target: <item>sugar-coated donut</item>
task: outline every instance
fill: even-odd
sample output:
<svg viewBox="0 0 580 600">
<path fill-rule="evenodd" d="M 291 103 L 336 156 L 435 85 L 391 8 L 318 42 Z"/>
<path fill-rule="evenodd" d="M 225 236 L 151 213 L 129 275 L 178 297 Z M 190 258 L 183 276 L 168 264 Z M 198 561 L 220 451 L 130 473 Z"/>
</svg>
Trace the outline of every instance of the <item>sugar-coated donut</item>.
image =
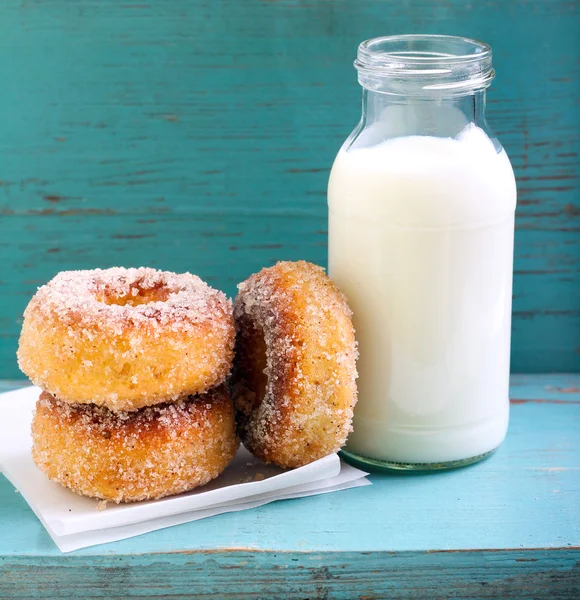
<svg viewBox="0 0 580 600">
<path fill-rule="evenodd" d="M 112 268 L 103 270 L 61 272 L 47 284 L 38 289 L 25 311 L 18 353 L 19 366 L 33 383 L 65 402 L 98 404 L 116 411 L 136 410 L 144 406 L 170 401 L 185 395 L 201 393 L 223 382 L 230 370 L 235 335 L 231 301 L 194 275 L 158 271 L 150 268 Z"/>
<path fill-rule="evenodd" d="M 343 295 L 321 268 L 310 263 L 300 262 L 280 262 L 253 275 L 239 286 L 239 293 L 233 305 L 237 331 L 235 356 L 231 382 L 233 397 L 237 412 L 238 431 L 245 446 L 260 459 L 285 467 L 299 467 L 336 451 L 344 444 L 352 426 L 353 408 L 357 398 L 356 379 L 357 350 L 351 318 L 351 312 Z"/>
<path fill-rule="evenodd" d="M 172 403 L 147 407 L 138 411 L 115 413 L 106 408 L 93 405 L 74 405 L 58 401 L 45 391 L 41 394 L 32 423 L 33 450 L 32 455 L 37 466 L 51 479 L 82 495 L 120 503 L 159 498 L 180 493 L 205 484 L 219 475 L 231 461 L 236 453 L 239 443 L 235 430 L 233 403 L 225 386 L 220 386 L 201 396 L 186 397 Z"/>
</svg>

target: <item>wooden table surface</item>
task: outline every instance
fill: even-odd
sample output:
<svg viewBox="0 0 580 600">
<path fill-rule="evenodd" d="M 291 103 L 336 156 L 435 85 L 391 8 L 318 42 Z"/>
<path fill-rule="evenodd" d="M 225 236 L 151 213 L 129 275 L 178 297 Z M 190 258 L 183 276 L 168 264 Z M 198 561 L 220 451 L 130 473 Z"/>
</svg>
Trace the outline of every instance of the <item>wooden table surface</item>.
<svg viewBox="0 0 580 600">
<path fill-rule="evenodd" d="M 580 375 L 513 376 L 511 391 L 511 420 L 508 438 L 496 454 L 480 464 L 453 472 L 417 475 L 371 475 L 373 486 L 315 497 L 278 502 L 253 510 L 228 514 L 65 555 L 61 554 L 27 505 L 5 478 L 0 477 L 0 598 L 281 598 L 548 598 L 580 598 Z M 3 391 L 15 386 L 13 382 L 3 382 Z"/>
</svg>

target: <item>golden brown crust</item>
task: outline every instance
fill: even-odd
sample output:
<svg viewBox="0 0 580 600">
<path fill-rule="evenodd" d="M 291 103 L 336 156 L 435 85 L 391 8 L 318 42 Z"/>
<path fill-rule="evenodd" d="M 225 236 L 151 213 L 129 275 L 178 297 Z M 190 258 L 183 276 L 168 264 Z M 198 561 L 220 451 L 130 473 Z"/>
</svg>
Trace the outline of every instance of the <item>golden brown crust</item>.
<svg viewBox="0 0 580 600">
<path fill-rule="evenodd" d="M 298 467 L 336 451 L 344 444 L 351 429 L 353 408 L 356 401 L 356 363 L 357 353 L 350 311 L 343 295 L 320 267 L 303 261 L 278 263 L 253 275 L 239 286 L 239 293 L 234 303 L 234 314 L 237 332 L 235 357 L 231 383 L 237 412 L 238 430 L 245 446 L 260 459 L 286 467 Z"/>
<path fill-rule="evenodd" d="M 219 475 L 235 456 L 239 443 L 236 435 L 233 404 L 225 386 L 220 386 L 201 396 L 183 398 L 174 403 L 154 406 L 127 413 L 114 413 L 103 407 L 62 403 L 46 392 L 41 394 L 32 423 L 33 458 L 38 467 L 52 480 L 60 483 L 78 494 L 119 503 L 155 499 L 184 492 L 205 484 Z"/>
<path fill-rule="evenodd" d="M 186 395 L 202 393 L 224 381 L 230 370 L 235 336 L 231 303 L 224 295 L 189 273 L 180 275 L 143 268 L 131 269 L 114 268 L 105 270 L 62 272 L 35 294 L 25 312 L 18 353 L 19 367 L 34 383 L 64 401 L 72 403 L 93 403 L 118 411 L 136 410 L 145 406 L 166 402 Z"/>
</svg>

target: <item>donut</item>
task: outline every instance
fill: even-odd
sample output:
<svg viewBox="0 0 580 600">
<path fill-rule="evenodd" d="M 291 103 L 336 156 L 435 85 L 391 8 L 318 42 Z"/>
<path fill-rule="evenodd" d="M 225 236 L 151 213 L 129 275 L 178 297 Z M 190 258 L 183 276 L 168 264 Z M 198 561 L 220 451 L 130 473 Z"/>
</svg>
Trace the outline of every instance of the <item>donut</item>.
<svg viewBox="0 0 580 600">
<path fill-rule="evenodd" d="M 96 404 L 117 411 L 128 411 L 198 393 L 202 393 L 224 381 L 230 370 L 235 336 L 231 301 L 194 275 L 170 273 L 142 267 L 129 269 L 119 268 L 61 272 L 47 284 L 39 288 L 25 310 L 18 352 L 19 367 L 36 385 L 64 402 Z"/>
<path fill-rule="evenodd" d="M 235 430 L 233 403 L 226 387 L 222 385 L 201 396 L 186 396 L 172 403 L 152 406 L 130 412 L 112 412 L 107 408 L 94 405 L 74 405 L 60 401 L 45 391 L 40 395 L 32 422 L 33 458 L 37 466 L 51 479 L 79 494 L 118 503 L 155 499 L 184 492 L 205 484 L 219 475 L 233 459 L 239 445 Z"/>
<path fill-rule="evenodd" d="M 231 387 L 237 414 L 238 433 L 247 449 L 262 460 L 286 468 L 298 467 L 335 452 L 343 446 L 352 427 L 353 408 L 357 399 L 356 376 L 357 348 L 351 318 L 351 312 L 343 295 L 320 267 L 304 261 L 280 262 L 253 275 L 238 286 L 239 292 L 234 302 L 234 317 L 236 325 L 236 345 Z"/>
</svg>

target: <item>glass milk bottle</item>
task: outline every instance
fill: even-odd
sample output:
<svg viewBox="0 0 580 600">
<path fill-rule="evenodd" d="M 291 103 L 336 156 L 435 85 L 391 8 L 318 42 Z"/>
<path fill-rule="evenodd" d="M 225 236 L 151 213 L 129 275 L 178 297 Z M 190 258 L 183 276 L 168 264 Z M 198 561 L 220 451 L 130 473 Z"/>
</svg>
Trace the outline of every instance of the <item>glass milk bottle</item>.
<svg viewBox="0 0 580 600">
<path fill-rule="evenodd" d="M 356 66 L 363 91 L 362 120 L 339 151 L 331 171 L 328 190 L 329 220 L 329 273 L 344 292 L 353 311 L 359 347 L 359 399 L 355 410 L 354 429 L 343 452 L 347 458 L 365 465 L 389 469 L 439 469 L 465 465 L 485 457 L 500 445 L 507 432 L 509 409 L 508 393 L 514 224 L 516 186 L 510 160 L 485 121 L 485 93 L 494 76 L 490 46 L 473 40 L 452 36 L 407 35 L 370 39 L 359 46 Z"/>
</svg>

